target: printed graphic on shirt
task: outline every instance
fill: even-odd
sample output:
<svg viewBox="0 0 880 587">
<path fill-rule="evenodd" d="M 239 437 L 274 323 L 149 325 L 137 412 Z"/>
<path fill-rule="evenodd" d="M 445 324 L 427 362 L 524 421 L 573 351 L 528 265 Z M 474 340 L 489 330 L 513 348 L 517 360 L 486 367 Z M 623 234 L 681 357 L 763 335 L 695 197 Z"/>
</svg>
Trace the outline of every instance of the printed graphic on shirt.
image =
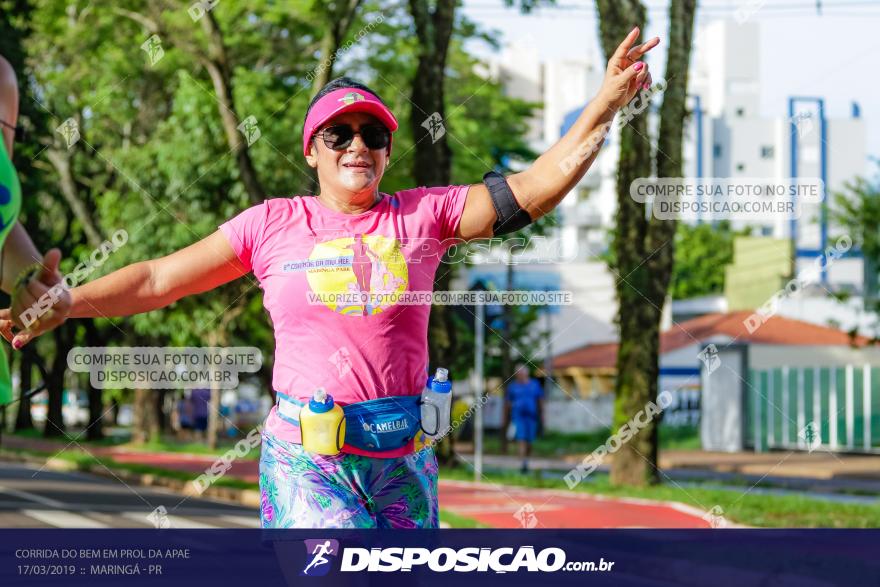
<svg viewBox="0 0 880 587">
<path fill-rule="evenodd" d="M 316 244 L 307 260 L 285 262 L 282 267 L 283 272 L 305 271 L 311 291 L 323 297 L 322 302 L 334 312 L 351 316 L 365 316 L 377 314 L 393 305 L 393 295 L 406 291 L 408 283 L 408 268 L 399 243 L 396 239 L 378 235 L 367 235 L 357 234 L 352 237 L 340 238 Z M 347 297 L 341 294 L 354 294 Z"/>
</svg>

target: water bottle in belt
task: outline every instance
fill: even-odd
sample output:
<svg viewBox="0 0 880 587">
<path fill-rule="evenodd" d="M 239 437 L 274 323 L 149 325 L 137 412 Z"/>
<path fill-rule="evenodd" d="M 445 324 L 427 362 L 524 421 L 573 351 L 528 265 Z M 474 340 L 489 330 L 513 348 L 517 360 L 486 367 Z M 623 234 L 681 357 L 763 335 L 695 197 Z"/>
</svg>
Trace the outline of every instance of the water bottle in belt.
<svg viewBox="0 0 880 587">
<path fill-rule="evenodd" d="M 300 410 L 299 419 L 302 437 L 302 445 L 305 451 L 325 455 L 335 455 L 339 453 L 345 441 L 345 419 L 343 410 L 323 388 L 319 388 L 315 392 L 311 400 Z"/>
<path fill-rule="evenodd" d="M 433 378 L 423 392 L 421 410 L 421 428 L 432 441 L 446 434 L 450 426 L 452 399 L 452 384 L 448 377 L 448 370 L 444 368 L 438 368 Z"/>
</svg>

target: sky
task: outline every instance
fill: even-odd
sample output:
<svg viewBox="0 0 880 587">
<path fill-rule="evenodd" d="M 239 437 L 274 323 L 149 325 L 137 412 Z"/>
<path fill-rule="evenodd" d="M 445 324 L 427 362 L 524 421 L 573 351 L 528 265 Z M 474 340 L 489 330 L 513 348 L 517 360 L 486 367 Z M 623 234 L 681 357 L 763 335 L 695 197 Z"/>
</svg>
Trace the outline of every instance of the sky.
<svg viewBox="0 0 880 587">
<path fill-rule="evenodd" d="M 850 116 L 852 100 L 858 102 L 867 125 L 867 149 L 869 158 L 880 157 L 880 68 L 877 64 L 880 47 L 880 0 L 823 0 L 821 16 L 816 14 L 816 0 L 744 0 L 737 2 L 722 0 L 699 1 L 697 27 L 718 18 L 734 18 L 738 8 L 755 9 L 751 17 L 761 25 L 761 107 L 763 116 L 787 115 L 787 98 L 791 95 L 804 95 L 825 97 L 827 116 Z M 520 15 L 518 10 L 505 8 L 502 0 L 464 0 L 464 14 L 487 29 L 496 30 L 500 41 L 517 39 L 529 34 L 538 41 L 540 59 L 601 57 L 595 3 L 587 0 L 557 0 L 558 7 L 540 9 L 529 15 Z M 661 37 L 661 46 L 653 50 L 649 61 L 652 71 L 662 73 L 665 51 L 662 41 L 667 32 L 666 8 L 669 2 L 660 0 L 643 0 L 649 11 L 649 24 L 642 38 Z M 490 49 L 483 44 L 470 47 L 475 52 L 489 55 Z M 874 173 L 877 166 L 866 161 L 866 172 Z"/>
</svg>

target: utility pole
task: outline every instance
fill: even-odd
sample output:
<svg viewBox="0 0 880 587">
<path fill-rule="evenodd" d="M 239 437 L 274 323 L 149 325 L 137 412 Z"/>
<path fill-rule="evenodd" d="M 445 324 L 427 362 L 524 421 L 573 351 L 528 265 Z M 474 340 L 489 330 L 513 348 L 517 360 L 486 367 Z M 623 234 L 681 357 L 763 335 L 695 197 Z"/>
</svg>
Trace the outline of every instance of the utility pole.
<svg viewBox="0 0 880 587">
<path fill-rule="evenodd" d="M 475 324 L 475 367 L 474 371 L 475 409 L 474 454 L 474 473 L 475 481 L 480 481 L 482 477 L 483 433 L 483 416 L 482 409 L 484 390 L 484 362 L 485 330 L 485 298 L 481 291 L 475 310 L 476 319 Z"/>
</svg>

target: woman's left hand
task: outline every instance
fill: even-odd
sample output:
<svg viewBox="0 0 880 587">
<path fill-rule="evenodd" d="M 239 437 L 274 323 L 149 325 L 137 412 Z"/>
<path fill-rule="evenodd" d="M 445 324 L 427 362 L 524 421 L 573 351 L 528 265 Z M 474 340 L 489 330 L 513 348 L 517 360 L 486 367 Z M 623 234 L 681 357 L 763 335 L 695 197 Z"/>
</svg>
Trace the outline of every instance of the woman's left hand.
<svg viewBox="0 0 880 587">
<path fill-rule="evenodd" d="M 640 89 L 648 89 L 653 81 L 647 63 L 639 60 L 649 51 L 659 44 L 660 40 L 658 36 L 644 43 L 633 46 L 640 33 L 640 29 L 636 26 L 620 44 L 608 63 L 604 80 L 597 97 L 606 102 L 607 106 L 616 111 L 629 103 Z"/>
<path fill-rule="evenodd" d="M 12 303 L 10 308 L 0 310 L 0 334 L 13 345 L 14 349 L 19 349 L 36 337 L 61 325 L 67 318 L 71 309 L 71 298 L 69 290 L 64 287 L 62 276 L 58 270 L 61 254 L 58 249 L 52 249 L 45 255 L 40 268 L 26 283 L 17 284 L 12 293 Z M 14 332 L 15 326 L 21 330 Z"/>
</svg>

